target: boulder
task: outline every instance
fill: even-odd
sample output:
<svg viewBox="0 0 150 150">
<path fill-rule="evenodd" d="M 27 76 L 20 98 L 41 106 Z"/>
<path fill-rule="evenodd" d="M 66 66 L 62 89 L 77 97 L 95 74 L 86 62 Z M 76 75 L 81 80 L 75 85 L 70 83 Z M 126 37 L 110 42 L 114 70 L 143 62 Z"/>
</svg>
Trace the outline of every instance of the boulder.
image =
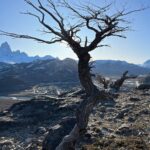
<svg viewBox="0 0 150 150">
<path fill-rule="evenodd" d="M 146 89 L 150 89 L 150 73 L 149 75 L 140 77 L 139 81 L 137 83 L 137 89 L 141 90 Z"/>
<path fill-rule="evenodd" d="M 41 135 L 45 133 L 47 132 L 45 131 L 47 131 L 45 127 L 38 127 L 36 131 L 34 132 L 37 134 Z"/>
</svg>

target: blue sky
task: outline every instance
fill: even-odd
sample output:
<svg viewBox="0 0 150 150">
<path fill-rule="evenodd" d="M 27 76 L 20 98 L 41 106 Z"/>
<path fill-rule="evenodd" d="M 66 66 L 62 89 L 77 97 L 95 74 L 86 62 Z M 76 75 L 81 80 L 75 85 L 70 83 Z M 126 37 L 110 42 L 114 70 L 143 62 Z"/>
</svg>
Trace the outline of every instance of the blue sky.
<svg viewBox="0 0 150 150">
<path fill-rule="evenodd" d="M 125 39 L 115 37 L 104 40 L 104 44 L 108 44 L 112 47 L 105 47 L 97 49 L 91 53 L 93 60 L 100 59 L 106 59 L 125 60 L 129 62 L 139 64 L 144 62 L 145 60 L 150 59 L 150 29 L 149 31 L 150 25 L 150 8 L 141 12 L 135 13 L 129 16 L 128 19 L 132 22 L 130 26 L 131 26 L 134 31 L 129 31 L 124 34 L 128 37 Z M 35 19 L 29 16 L 23 15 L 19 12 L 25 12 L 28 10 L 32 10 L 31 7 L 25 4 L 24 0 L 0 0 L 0 30 L 3 30 L 11 32 L 19 33 L 28 34 L 36 36 L 44 36 L 37 30 L 42 29 Z M 25 52 L 29 55 L 38 55 L 42 56 L 47 55 L 51 55 L 55 57 L 58 57 L 62 59 L 68 57 L 75 58 L 76 60 L 76 55 L 72 51 L 69 47 L 68 49 L 64 44 L 55 44 L 51 45 L 41 44 L 34 41 L 29 40 L 17 39 L 13 39 L 9 37 L 0 36 L 0 44 L 6 40 L 11 46 L 13 50 L 20 50 Z M 143 6 L 150 6 L 150 0 L 115 0 L 115 8 L 120 10 L 125 3 L 128 10 L 139 8 Z M 96 5 L 100 5 L 106 3 L 111 1 L 109 0 L 92 0 Z M 91 0 L 83 0 L 88 2 Z"/>
</svg>

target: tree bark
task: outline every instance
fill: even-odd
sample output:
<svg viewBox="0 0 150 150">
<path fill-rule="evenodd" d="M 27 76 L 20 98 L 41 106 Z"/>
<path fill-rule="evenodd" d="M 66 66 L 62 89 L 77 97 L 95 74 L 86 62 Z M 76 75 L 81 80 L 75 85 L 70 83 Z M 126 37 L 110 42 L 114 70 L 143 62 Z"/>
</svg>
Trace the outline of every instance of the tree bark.
<svg viewBox="0 0 150 150">
<path fill-rule="evenodd" d="M 90 58 L 90 54 L 89 53 L 85 53 L 82 57 L 79 57 L 78 69 L 79 73 L 79 77 L 81 84 L 85 90 L 87 95 L 87 98 L 83 100 L 80 104 L 79 108 L 77 110 L 76 115 L 77 123 L 70 133 L 70 134 L 65 137 L 56 149 L 57 150 L 74 150 L 75 148 L 75 144 L 79 137 L 85 133 L 88 123 L 89 117 L 94 107 L 99 101 L 99 100 L 103 100 L 108 98 L 108 94 L 103 91 L 100 92 L 94 84 L 93 84 L 90 72 L 89 62 Z"/>
</svg>

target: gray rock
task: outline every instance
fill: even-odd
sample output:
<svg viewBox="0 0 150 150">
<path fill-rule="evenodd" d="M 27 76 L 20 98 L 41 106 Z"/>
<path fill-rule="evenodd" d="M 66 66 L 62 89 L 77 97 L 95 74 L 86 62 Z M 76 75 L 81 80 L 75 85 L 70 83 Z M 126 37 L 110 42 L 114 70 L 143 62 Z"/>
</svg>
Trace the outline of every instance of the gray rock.
<svg viewBox="0 0 150 150">
<path fill-rule="evenodd" d="M 109 129 L 105 127 L 104 126 L 101 130 L 101 133 L 106 136 L 107 135 L 108 135 L 114 131 L 111 129 Z"/>
<path fill-rule="evenodd" d="M 101 106 L 99 110 L 101 112 L 106 112 L 106 107 L 102 106 Z"/>
<path fill-rule="evenodd" d="M 128 120 L 128 122 L 135 122 L 136 118 L 134 117 L 129 117 Z"/>
<path fill-rule="evenodd" d="M 45 127 L 38 127 L 36 131 L 34 132 L 37 134 L 41 134 L 39 135 L 46 133 L 46 131 L 47 131 Z"/>
<path fill-rule="evenodd" d="M 140 111 L 139 114 L 142 115 L 142 114 L 149 115 L 150 114 L 150 110 L 146 109 L 144 109 Z"/>
<path fill-rule="evenodd" d="M 137 85 L 137 89 L 142 90 L 146 89 L 150 89 L 150 73 L 149 75 L 141 77 L 142 78 L 138 81 Z"/>
<path fill-rule="evenodd" d="M 28 138 L 24 141 L 27 143 L 31 143 L 32 142 L 32 138 Z"/>
<path fill-rule="evenodd" d="M 127 114 L 130 110 L 129 108 L 125 108 L 119 112 L 116 117 L 116 119 L 120 119 L 124 118 L 125 114 L 126 116 Z"/>
<path fill-rule="evenodd" d="M 133 102 L 140 101 L 140 99 L 135 97 L 131 97 L 130 100 L 131 101 Z"/>
<path fill-rule="evenodd" d="M 137 136 L 139 134 L 138 130 L 133 128 L 132 125 L 128 124 L 124 124 L 120 126 L 115 133 L 119 135 L 126 136 Z"/>
<path fill-rule="evenodd" d="M 14 146 L 15 147 L 13 143 L 13 141 L 9 140 L 4 140 L 0 141 L 0 149 L 3 150 L 14 150 Z"/>
<path fill-rule="evenodd" d="M 105 114 L 103 112 L 99 112 L 99 116 L 100 118 L 104 118 Z"/>
<path fill-rule="evenodd" d="M 106 99 L 108 100 L 100 101 L 100 104 L 98 105 L 101 105 L 105 107 L 114 107 L 116 103 L 114 99 Z"/>
</svg>

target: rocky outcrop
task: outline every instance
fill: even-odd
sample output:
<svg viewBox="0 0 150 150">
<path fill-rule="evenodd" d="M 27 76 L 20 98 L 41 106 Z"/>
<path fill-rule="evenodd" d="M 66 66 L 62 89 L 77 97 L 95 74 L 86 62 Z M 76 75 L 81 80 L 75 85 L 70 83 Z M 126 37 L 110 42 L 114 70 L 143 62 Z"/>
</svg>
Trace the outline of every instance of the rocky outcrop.
<svg viewBox="0 0 150 150">
<path fill-rule="evenodd" d="M 143 90 L 146 89 L 150 89 L 150 75 L 145 75 L 147 76 L 142 76 L 140 80 L 138 81 L 137 85 L 137 89 Z"/>
<path fill-rule="evenodd" d="M 25 149 L 30 150 L 42 150 L 42 148 L 46 150 L 51 150 L 55 149 L 65 135 L 67 135 L 77 121 L 74 117 L 74 113 L 79 104 L 85 96 L 81 91 L 77 90 L 77 92 L 73 91 L 62 94 L 63 97 L 52 97 L 51 95 L 47 95 L 37 96 L 31 100 L 27 101 L 23 101 L 15 104 L 8 109 L 0 113 L 0 149 L 23 150 Z M 149 117 L 150 113 L 149 108 L 149 90 L 134 90 L 132 91 L 120 92 L 118 97 L 115 101 L 110 99 L 99 104 L 94 109 L 89 119 L 89 123 L 87 129 L 86 134 L 77 141 L 76 148 L 85 150 L 92 149 L 113 149 L 117 150 L 124 149 L 135 149 L 139 150 L 144 149 L 146 150 L 150 148 L 149 141 L 149 126 L 150 122 Z M 76 95 L 78 97 L 73 97 Z"/>
</svg>

